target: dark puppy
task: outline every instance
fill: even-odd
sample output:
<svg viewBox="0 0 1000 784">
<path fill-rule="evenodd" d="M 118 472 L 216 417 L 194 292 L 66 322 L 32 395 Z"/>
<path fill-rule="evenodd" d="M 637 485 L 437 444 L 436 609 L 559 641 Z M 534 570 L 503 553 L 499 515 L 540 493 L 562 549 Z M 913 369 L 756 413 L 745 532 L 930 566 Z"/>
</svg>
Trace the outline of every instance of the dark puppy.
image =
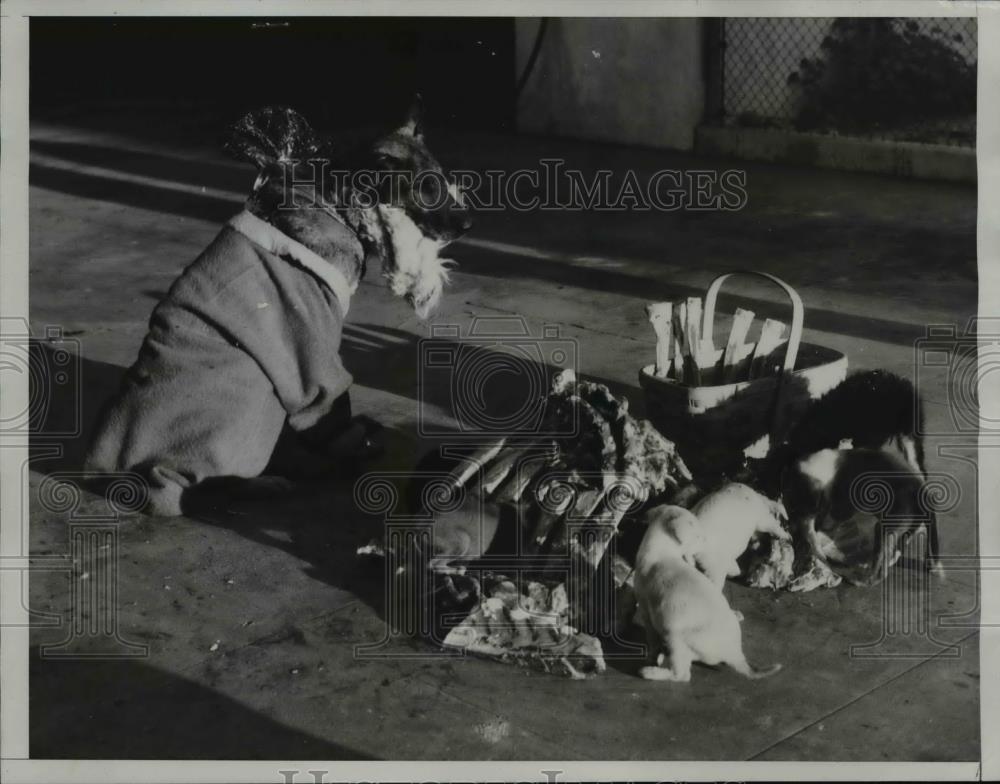
<svg viewBox="0 0 1000 784">
<path fill-rule="evenodd" d="M 369 257 L 379 259 L 394 292 L 406 298 L 422 317 L 437 304 L 447 273 L 436 252 L 468 227 L 467 210 L 453 198 L 441 208 L 449 217 L 424 217 L 414 199 L 396 189 L 390 202 L 371 197 L 357 177 L 328 178 L 327 145 L 318 139 L 304 119 L 289 109 L 270 108 L 249 114 L 232 131 L 228 149 L 257 166 L 258 175 L 244 211 L 233 218 L 198 259 L 186 268 L 154 311 L 138 359 L 126 375 L 118 395 L 106 409 L 85 463 L 90 473 L 136 472 L 149 482 L 149 511 L 163 515 L 179 515 L 198 489 L 213 485 L 233 493 L 276 484 L 268 477 L 258 479 L 274 458 L 284 458 L 284 474 L 321 477 L 344 462 L 344 406 L 338 404 L 353 381 L 338 356 L 343 322 Z M 390 167 L 410 155 L 412 165 L 440 167 L 425 149 L 416 107 L 402 126 L 366 147 L 372 165 Z"/>
<path fill-rule="evenodd" d="M 854 584 L 869 585 L 883 578 L 887 569 L 895 563 L 905 542 L 927 522 L 927 513 L 924 507 L 924 480 L 894 452 L 868 449 L 825 449 L 814 453 L 796 462 L 785 475 L 783 499 L 791 517 L 798 525 L 812 556 L 828 566 L 830 561 L 842 564 L 839 572 Z M 859 560 L 867 554 L 867 562 Z"/>
<path fill-rule="evenodd" d="M 852 374 L 809 408 L 793 428 L 787 440 L 785 455 L 790 462 L 823 449 L 840 448 L 846 441 L 854 448 L 895 450 L 921 477 L 926 477 L 923 442 L 919 434 L 924 429 L 922 403 L 913 386 L 908 380 L 884 370 L 874 370 Z"/>
<path fill-rule="evenodd" d="M 921 399 L 909 381 L 887 371 L 875 370 L 853 374 L 810 407 L 792 429 L 785 443 L 771 456 L 764 484 L 773 489 L 779 488 L 786 503 L 791 525 L 803 533 L 811 545 L 816 542 L 810 530 L 818 497 L 803 499 L 801 491 L 803 464 L 816 455 L 808 471 L 822 474 L 824 483 L 832 482 L 839 471 L 847 471 L 843 460 L 829 451 L 857 449 L 882 452 L 896 456 L 895 472 L 911 473 L 920 486 L 926 481 L 925 454 L 921 434 L 924 414 Z M 938 557 L 940 553 L 937 517 L 932 508 L 922 511 L 928 534 L 927 566 L 939 572 Z M 811 554 L 822 559 L 814 547 Z"/>
</svg>

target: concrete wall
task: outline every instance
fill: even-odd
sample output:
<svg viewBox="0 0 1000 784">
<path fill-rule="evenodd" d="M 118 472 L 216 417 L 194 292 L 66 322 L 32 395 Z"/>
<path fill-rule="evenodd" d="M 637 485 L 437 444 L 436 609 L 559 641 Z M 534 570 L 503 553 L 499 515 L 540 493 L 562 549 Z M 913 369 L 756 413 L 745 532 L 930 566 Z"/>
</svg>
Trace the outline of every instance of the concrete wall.
<svg viewBox="0 0 1000 784">
<path fill-rule="evenodd" d="M 687 18 L 587 19 L 552 18 L 535 67 L 517 105 L 518 130 L 535 133 L 688 150 L 694 147 L 694 130 L 703 117 L 705 96 L 702 57 L 702 29 L 700 20 Z M 519 18 L 516 22 L 516 73 L 520 77 L 532 48 L 540 20 Z"/>
</svg>

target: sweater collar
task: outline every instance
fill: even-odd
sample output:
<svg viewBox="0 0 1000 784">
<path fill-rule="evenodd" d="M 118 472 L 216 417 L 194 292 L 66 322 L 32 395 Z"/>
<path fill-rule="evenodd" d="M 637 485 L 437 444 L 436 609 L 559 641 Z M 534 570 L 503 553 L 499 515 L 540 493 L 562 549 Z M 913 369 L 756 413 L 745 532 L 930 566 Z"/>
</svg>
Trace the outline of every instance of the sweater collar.
<svg viewBox="0 0 1000 784">
<path fill-rule="evenodd" d="M 289 258 L 319 278 L 336 296 L 341 306 L 343 316 L 346 317 L 350 304 L 350 299 L 354 289 L 340 270 L 301 243 L 285 234 L 262 219 L 248 211 L 244 210 L 229 221 L 228 225 L 264 249 L 280 257 Z"/>
</svg>

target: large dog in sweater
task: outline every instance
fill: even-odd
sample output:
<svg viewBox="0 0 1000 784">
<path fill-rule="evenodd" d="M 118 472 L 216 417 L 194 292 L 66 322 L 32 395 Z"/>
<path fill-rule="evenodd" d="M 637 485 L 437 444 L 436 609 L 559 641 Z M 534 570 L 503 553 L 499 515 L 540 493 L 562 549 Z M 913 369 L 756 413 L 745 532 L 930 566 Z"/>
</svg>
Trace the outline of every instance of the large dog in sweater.
<svg viewBox="0 0 1000 784">
<path fill-rule="evenodd" d="M 343 458 L 346 396 L 352 380 L 339 355 L 343 323 L 369 258 L 378 260 L 393 292 L 407 299 L 422 318 L 434 310 L 448 275 L 438 251 L 470 227 L 469 212 L 424 144 L 417 102 L 402 126 L 371 144 L 344 152 L 320 141 L 303 118 L 287 108 L 268 108 L 249 114 L 234 127 L 227 145 L 230 152 L 257 165 L 258 175 L 244 211 L 234 217 L 176 281 L 154 311 L 137 360 L 128 371 L 119 392 L 104 411 L 86 460 L 86 470 L 97 474 L 124 471 L 138 472 L 149 484 L 149 512 L 160 515 L 181 514 L 194 490 L 233 480 L 248 491 L 264 471 L 317 477 L 333 471 Z M 445 184 L 440 198 L 429 198 L 413 183 Z"/>
</svg>

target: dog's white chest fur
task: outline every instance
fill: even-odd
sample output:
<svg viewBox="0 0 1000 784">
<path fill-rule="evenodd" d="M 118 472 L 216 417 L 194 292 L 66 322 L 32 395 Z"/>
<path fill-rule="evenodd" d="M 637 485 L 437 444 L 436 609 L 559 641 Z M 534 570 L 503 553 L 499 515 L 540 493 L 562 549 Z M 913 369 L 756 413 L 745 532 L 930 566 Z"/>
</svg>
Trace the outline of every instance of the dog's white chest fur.
<svg viewBox="0 0 1000 784">
<path fill-rule="evenodd" d="M 409 218 L 404 209 L 379 204 L 378 213 L 390 245 L 391 257 L 385 260 L 383 271 L 395 295 L 405 297 L 412 305 L 420 318 L 425 318 L 433 312 L 439 303 L 443 288 L 449 277 L 448 260 L 438 256 L 444 244 L 423 234 L 417 225 Z"/>
<path fill-rule="evenodd" d="M 799 463 L 799 471 L 817 488 L 825 488 L 829 486 L 835 476 L 840 463 L 841 451 L 836 449 L 826 449 L 815 453 Z"/>
</svg>

